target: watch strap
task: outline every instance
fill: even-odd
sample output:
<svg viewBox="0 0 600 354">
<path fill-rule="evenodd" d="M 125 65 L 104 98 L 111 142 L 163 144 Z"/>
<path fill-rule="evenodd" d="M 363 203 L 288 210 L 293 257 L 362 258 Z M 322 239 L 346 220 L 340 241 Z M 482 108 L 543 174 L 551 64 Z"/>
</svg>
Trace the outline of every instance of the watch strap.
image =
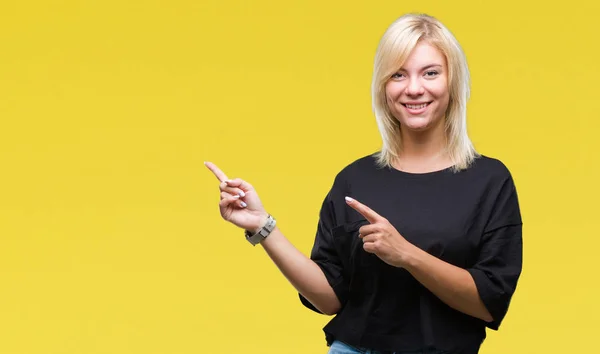
<svg viewBox="0 0 600 354">
<path fill-rule="evenodd" d="M 269 213 L 266 224 L 255 234 L 250 233 L 247 229 L 245 232 L 245 236 L 248 241 L 254 246 L 255 246 L 267 237 L 274 229 L 276 224 L 276 220 Z"/>
</svg>

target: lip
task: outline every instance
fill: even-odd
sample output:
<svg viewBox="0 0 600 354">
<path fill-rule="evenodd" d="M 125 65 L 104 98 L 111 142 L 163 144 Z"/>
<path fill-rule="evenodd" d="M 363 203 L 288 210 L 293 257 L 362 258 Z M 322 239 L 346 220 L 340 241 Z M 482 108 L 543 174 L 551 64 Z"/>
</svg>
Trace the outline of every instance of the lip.
<svg viewBox="0 0 600 354">
<path fill-rule="evenodd" d="M 405 103 L 401 103 L 408 112 L 409 113 L 413 115 L 415 115 L 423 113 L 427 110 L 431 103 L 431 102 L 409 102 Z M 415 105 L 419 104 L 423 104 L 426 103 L 426 106 L 422 108 L 418 109 L 411 109 L 406 106 L 406 104 Z"/>
</svg>

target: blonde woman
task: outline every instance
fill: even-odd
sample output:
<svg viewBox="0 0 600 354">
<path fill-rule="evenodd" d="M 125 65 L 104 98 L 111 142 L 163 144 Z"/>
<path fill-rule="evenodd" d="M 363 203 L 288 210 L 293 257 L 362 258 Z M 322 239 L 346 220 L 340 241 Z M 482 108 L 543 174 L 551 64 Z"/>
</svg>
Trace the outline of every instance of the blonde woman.
<svg viewBox="0 0 600 354">
<path fill-rule="evenodd" d="M 303 304 L 314 311 L 335 316 L 324 328 L 329 353 L 340 354 L 363 353 L 477 353 L 486 335 L 486 328 L 497 330 L 506 314 L 521 272 L 522 262 L 522 223 L 516 190 L 509 170 L 499 160 L 477 154 L 466 131 L 466 104 L 469 94 L 469 73 L 463 51 L 454 36 L 436 18 L 421 14 L 408 14 L 395 21 L 383 35 L 376 53 L 372 85 L 373 108 L 382 138 L 382 150 L 351 163 L 338 173 L 322 205 L 313 248 L 309 259 L 297 250 L 277 228 L 275 219 L 267 213 L 253 187 L 242 179 L 229 180 L 213 163 L 205 163 L 220 181 L 221 198 L 220 209 L 224 219 L 246 230 L 246 238 L 253 244 L 260 244 L 299 293 Z"/>
</svg>

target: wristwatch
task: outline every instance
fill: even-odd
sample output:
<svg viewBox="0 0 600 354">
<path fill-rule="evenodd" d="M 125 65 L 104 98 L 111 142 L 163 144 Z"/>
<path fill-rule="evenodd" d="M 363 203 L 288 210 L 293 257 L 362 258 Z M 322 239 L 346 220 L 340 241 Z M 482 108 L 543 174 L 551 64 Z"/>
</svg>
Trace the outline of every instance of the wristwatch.
<svg viewBox="0 0 600 354">
<path fill-rule="evenodd" d="M 254 246 L 258 244 L 268 236 L 274 229 L 276 224 L 276 220 L 269 214 L 266 224 L 254 235 L 247 230 L 245 230 L 245 236 L 248 241 Z"/>
</svg>

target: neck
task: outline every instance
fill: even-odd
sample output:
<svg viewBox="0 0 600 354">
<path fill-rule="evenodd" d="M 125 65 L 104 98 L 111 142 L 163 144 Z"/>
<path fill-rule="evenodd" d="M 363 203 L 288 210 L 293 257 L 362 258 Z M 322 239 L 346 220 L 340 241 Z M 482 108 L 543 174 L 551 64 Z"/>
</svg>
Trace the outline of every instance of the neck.
<svg viewBox="0 0 600 354">
<path fill-rule="evenodd" d="M 427 172 L 445 168 L 451 166 L 452 162 L 447 151 L 447 140 L 443 123 L 421 132 L 409 131 L 406 129 L 401 129 L 402 143 L 402 148 L 399 154 L 395 167 L 408 172 Z"/>
<path fill-rule="evenodd" d="M 411 131 L 407 129 L 401 129 L 400 133 L 402 138 L 402 148 L 401 155 L 408 157 L 426 158 L 438 154 L 446 148 L 447 144 L 444 121 L 440 120 L 436 125 L 423 131 Z"/>
</svg>

